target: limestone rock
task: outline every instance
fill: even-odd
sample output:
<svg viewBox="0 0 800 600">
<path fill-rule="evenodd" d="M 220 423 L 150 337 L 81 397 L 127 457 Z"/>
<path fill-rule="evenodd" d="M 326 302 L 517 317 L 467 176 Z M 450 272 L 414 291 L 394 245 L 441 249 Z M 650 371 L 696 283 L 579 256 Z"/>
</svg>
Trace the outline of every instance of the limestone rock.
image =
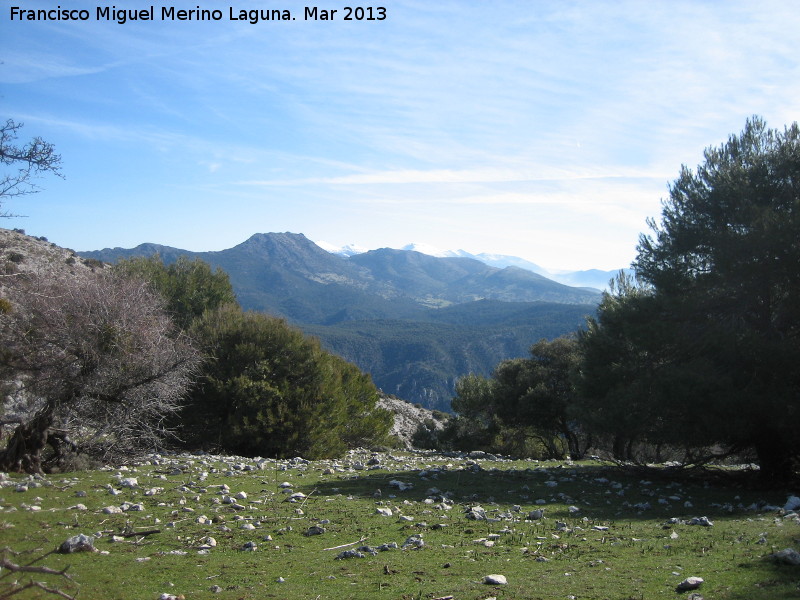
<svg viewBox="0 0 800 600">
<path fill-rule="evenodd" d="M 59 546 L 58 551 L 59 553 L 66 554 L 85 551 L 96 552 L 97 550 L 94 545 L 94 538 L 80 533 L 79 535 L 71 537 L 66 540 Z"/>
<path fill-rule="evenodd" d="M 694 577 L 689 577 L 684 580 L 676 587 L 676 591 L 680 592 L 698 589 L 704 582 L 702 578 L 692 576 Z"/>
</svg>

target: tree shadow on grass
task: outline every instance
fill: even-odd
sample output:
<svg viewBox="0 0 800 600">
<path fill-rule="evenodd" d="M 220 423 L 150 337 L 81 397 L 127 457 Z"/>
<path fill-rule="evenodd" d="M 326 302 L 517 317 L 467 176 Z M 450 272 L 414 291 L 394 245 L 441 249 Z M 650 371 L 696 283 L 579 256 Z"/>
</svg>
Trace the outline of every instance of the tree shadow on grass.
<svg viewBox="0 0 800 600">
<path fill-rule="evenodd" d="M 785 493 L 753 489 L 746 479 L 714 477 L 713 481 L 696 475 L 688 477 L 650 473 L 658 477 L 643 478 L 647 473 L 608 465 L 584 464 L 566 467 L 524 469 L 518 468 L 420 470 L 403 470 L 381 469 L 339 473 L 310 486 L 303 486 L 302 491 L 323 496 L 341 495 L 395 502 L 449 499 L 458 504 L 489 504 L 506 510 L 516 506 L 525 511 L 543 507 L 548 516 L 573 519 L 586 517 L 592 520 L 647 520 L 704 516 L 712 520 L 754 514 L 751 505 L 784 504 Z M 570 511 L 570 507 L 578 507 L 576 512 Z"/>
</svg>

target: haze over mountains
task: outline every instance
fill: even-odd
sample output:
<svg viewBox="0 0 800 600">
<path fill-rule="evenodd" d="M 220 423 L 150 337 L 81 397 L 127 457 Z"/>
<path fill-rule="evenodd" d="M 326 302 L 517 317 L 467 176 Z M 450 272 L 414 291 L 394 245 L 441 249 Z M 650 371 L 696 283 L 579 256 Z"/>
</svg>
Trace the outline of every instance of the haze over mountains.
<svg viewBox="0 0 800 600">
<path fill-rule="evenodd" d="M 193 252 L 155 244 L 144 244 L 131 249 L 118 248 L 79 253 L 84 257 L 111 262 L 126 258 L 159 254 L 167 264 L 181 257 L 198 258 L 226 271 L 243 308 L 282 316 L 308 333 L 317 336 L 326 347 L 361 367 L 386 392 L 427 407 L 448 410 L 456 378 L 470 372 L 487 374 L 503 359 L 526 355 L 530 345 L 543 337 L 552 338 L 578 329 L 600 301 L 599 290 L 571 287 L 519 266 L 496 267 L 471 256 L 432 256 L 413 250 L 380 249 L 346 254 L 328 252 L 299 233 L 256 234 L 234 248 L 212 252 Z"/>
</svg>

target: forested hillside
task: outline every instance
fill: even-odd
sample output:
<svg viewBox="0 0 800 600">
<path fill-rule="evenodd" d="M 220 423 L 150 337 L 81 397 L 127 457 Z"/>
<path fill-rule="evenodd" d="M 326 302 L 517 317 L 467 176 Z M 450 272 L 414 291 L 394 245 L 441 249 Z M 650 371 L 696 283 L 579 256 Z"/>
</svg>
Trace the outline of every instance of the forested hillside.
<svg viewBox="0 0 800 600">
<path fill-rule="evenodd" d="M 542 338 L 551 339 L 575 330 L 583 325 L 589 311 L 586 306 L 542 303 L 508 303 L 484 300 L 438 309 L 430 309 L 413 320 L 376 320 L 343 322 L 333 326 L 306 325 L 304 330 L 320 339 L 326 348 L 356 363 L 364 370 L 372 374 L 376 384 L 386 392 L 434 409 L 449 411 L 457 377 L 470 373 L 486 375 L 502 360 L 526 355 L 531 344 Z"/>
</svg>

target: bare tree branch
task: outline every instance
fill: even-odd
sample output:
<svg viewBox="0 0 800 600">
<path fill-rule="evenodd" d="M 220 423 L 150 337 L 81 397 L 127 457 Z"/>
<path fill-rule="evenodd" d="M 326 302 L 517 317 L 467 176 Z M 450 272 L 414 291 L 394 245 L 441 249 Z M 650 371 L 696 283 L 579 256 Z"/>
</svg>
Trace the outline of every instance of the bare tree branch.
<svg viewBox="0 0 800 600">
<path fill-rule="evenodd" d="M 23 124 L 9 119 L 0 128 L 0 163 L 10 171 L 0 177 L 0 206 L 3 199 L 36 193 L 41 190 L 32 180 L 48 172 L 62 178 L 61 167 L 61 156 L 56 154 L 54 146 L 37 136 L 23 146 L 17 146 L 15 143 Z M 6 217 L 17 216 L 0 210 L 0 217 Z"/>
</svg>

